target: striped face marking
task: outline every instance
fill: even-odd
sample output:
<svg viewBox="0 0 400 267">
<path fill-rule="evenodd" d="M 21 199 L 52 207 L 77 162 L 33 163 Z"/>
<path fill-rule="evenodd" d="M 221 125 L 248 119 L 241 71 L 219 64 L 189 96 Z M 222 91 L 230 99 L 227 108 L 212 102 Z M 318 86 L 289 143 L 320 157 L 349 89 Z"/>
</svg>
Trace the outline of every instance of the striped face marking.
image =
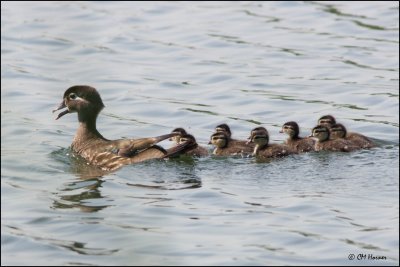
<svg viewBox="0 0 400 267">
<path fill-rule="evenodd" d="M 329 129 L 324 126 L 316 126 L 312 131 L 312 136 L 318 138 L 319 141 L 324 141 L 328 139 L 329 139 Z"/>
<path fill-rule="evenodd" d="M 222 148 L 226 146 L 227 144 L 227 138 L 226 134 L 216 132 L 218 133 L 213 134 L 210 139 L 210 143 L 220 148 Z"/>
</svg>

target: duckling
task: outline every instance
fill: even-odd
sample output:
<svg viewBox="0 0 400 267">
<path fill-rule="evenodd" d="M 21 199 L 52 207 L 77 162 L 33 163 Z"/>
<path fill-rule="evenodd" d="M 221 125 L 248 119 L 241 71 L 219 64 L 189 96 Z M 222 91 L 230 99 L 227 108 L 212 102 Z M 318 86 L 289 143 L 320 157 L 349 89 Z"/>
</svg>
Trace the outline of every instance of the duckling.
<svg viewBox="0 0 400 267">
<path fill-rule="evenodd" d="M 336 139 L 342 138 L 350 142 L 352 145 L 361 149 L 371 148 L 376 146 L 372 140 L 365 136 L 357 133 L 347 133 L 347 131 L 344 125 L 340 124 L 332 124 L 330 130 L 330 138 L 335 140 Z"/>
<path fill-rule="evenodd" d="M 226 132 L 220 131 L 222 132 L 217 132 L 211 135 L 209 144 L 214 144 L 215 148 L 213 152 L 214 155 L 223 156 L 232 156 L 236 155 L 247 156 L 251 154 L 253 150 L 253 146 L 246 145 L 246 142 L 242 143 L 237 143 L 239 142 L 232 143 L 229 137 Z"/>
<path fill-rule="evenodd" d="M 269 144 L 269 134 L 266 128 L 262 127 L 257 127 L 252 130 L 249 138 L 249 142 L 255 143 L 255 147 L 253 152 L 253 156 L 264 158 L 275 158 L 287 156 L 296 152 L 290 149 L 287 145 L 273 144 Z"/>
<path fill-rule="evenodd" d="M 96 89 L 90 86 L 81 85 L 71 87 L 65 91 L 62 102 L 53 112 L 66 108 L 68 108 L 57 115 L 56 120 L 69 113 L 77 112 L 79 122 L 79 126 L 71 146 L 73 151 L 85 159 L 88 163 L 99 167 L 104 170 L 114 170 L 120 168 L 121 166 L 140 162 L 151 159 L 158 159 L 168 157 L 177 154 L 180 150 L 184 149 L 184 145 L 179 145 L 168 150 L 154 144 L 177 135 L 175 133 L 152 137 L 136 139 L 131 139 L 109 140 L 103 137 L 98 131 L 96 127 L 97 116 L 104 107 L 103 101 Z"/>
<path fill-rule="evenodd" d="M 329 140 L 330 136 L 330 133 L 328 128 L 324 126 L 320 125 L 313 128 L 310 137 L 313 137 L 317 139 L 317 141 L 315 144 L 315 151 L 337 151 L 348 152 L 356 150 L 357 148 L 348 141 L 344 139 L 339 139 Z"/>
<path fill-rule="evenodd" d="M 371 148 L 376 146 L 376 145 L 372 140 L 365 136 L 361 134 L 353 132 L 347 132 L 346 128 L 344 128 L 345 132 L 345 139 L 349 141 L 351 141 L 352 145 L 357 146 L 361 148 Z M 318 121 L 318 125 L 326 126 L 329 130 L 334 124 L 335 126 L 336 122 L 335 118 L 331 115 L 326 115 L 321 117 Z M 339 130 L 340 127 L 345 127 L 342 125 L 338 127 L 335 127 Z"/>
<path fill-rule="evenodd" d="M 318 125 L 324 126 L 328 128 L 328 130 L 331 126 L 332 125 L 336 123 L 336 122 L 335 118 L 331 115 L 325 115 L 321 117 L 320 117 L 318 121 Z"/>
<path fill-rule="evenodd" d="M 284 143 L 291 148 L 293 150 L 299 153 L 300 152 L 307 152 L 314 151 L 315 144 L 315 140 L 309 137 L 304 137 L 306 138 L 299 137 L 299 127 L 297 123 L 293 121 L 289 121 L 284 124 L 280 133 L 285 133 L 289 135 L 288 139 Z"/>
<path fill-rule="evenodd" d="M 252 150 L 254 149 L 254 145 L 253 144 L 249 144 L 247 141 L 234 139 L 230 136 L 232 136 L 232 133 L 229 126 L 228 125 L 224 123 L 217 126 L 216 125 L 215 132 L 215 133 L 222 132 L 224 132 L 227 136 L 229 141 L 228 146 L 231 147 L 243 147 L 246 149 L 249 145 L 252 149 Z"/>
<path fill-rule="evenodd" d="M 228 137 L 231 138 L 231 132 L 230 128 L 227 124 L 223 123 L 225 124 L 221 124 L 215 127 L 215 132 L 225 132 Z"/>
<path fill-rule="evenodd" d="M 182 135 L 186 135 L 187 133 L 185 129 L 181 128 L 176 128 L 170 132 L 176 134 L 176 135 L 170 138 L 169 137 L 169 141 L 173 141 L 177 144 L 179 144 L 180 138 Z"/>
<path fill-rule="evenodd" d="M 184 155 L 199 157 L 208 156 L 209 153 L 207 149 L 203 147 L 198 145 L 194 136 L 189 134 L 184 134 L 180 136 L 179 144 L 184 145 L 185 149 L 182 151 Z"/>
</svg>

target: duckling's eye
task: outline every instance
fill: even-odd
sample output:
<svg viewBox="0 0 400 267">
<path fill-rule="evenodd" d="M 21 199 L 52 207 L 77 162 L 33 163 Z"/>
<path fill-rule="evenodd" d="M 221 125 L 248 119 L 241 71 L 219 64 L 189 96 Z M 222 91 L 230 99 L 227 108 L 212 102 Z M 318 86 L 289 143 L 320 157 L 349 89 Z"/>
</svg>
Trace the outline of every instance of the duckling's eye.
<svg viewBox="0 0 400 267">
<path fill-rule="evenodd" d="M 71 93 L 69 96 L 70 99 L 75 100 L 77 97 L 78 96 L 74 93 Z"/>
<path fill-rule="evenodd" d="M 186 138 L 182 138 L 181 137 L 180 142 L 187 142 L 189 140 Z"/>
</svg>

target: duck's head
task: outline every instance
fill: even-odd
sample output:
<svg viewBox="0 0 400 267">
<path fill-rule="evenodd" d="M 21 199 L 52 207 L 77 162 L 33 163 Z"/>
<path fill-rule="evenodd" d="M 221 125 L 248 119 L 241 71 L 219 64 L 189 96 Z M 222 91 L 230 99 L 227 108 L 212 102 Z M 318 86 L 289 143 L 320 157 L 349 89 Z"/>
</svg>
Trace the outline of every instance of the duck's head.
<svg viewBox="0 0 400 267">
<path fill-rule="evenodd" d="M 231 139 L 231 132 L 230 128 L 227 124 L 223 123 L 225 124 L 221 124 L 217 126 L 216 125 L 215 132 L 225 132 L 229 139 L 230 137 Z"/>
<path fill-rule="evenodd" d="M 321 117 L 320 117 L 318 121 L 318 125 L 324 126 L 328 128 L 332 127 L 330 126 L 332 125 L 336 123 L 336 122 L 335 118 L 331 115 L 326 115 Z"/>
<path fill-rule="evenodd" d="M 333 124 L 329 130 L 330 130 L 330 138 L 332 139 L 345 138 L 347 133 L 347 131 L 344 125 L 340 124 Z"/>
<path fill-rule="evenodd" d="M 215 133 L 211 135 L 209 143 L 210 144 L 214 145 L 219 148 L 224 148 L 227 146 L 229 137 L 228 137 L 227 133 L 223 132 L 215 132 Z"/>
<path fill-rule="evenodd" d="M 315 127 L 312 130 L 310 137 L 314 137 L 314 138 L 318 139 L 319 142 L 323 142 L 324 141 L 329 140 L 330 136 L 329 130 L 328 128 L 324 126 L 319 125 Z"/>
<path fill-rule="evenodd" d="M 78 112 L 78 117 L 80 122 L 86 122 L 91 120 L 95 120 L 100 111 L 105 107 L 100 96 L 96 89 L 90 86 L 82 85 L 78 85 L 69 88 L 65 92 L 61 103 L 53 112 L 66 108 L 67 109 L 58 114 L 56 120 L 69 113 Z"/>
<path fill-rule="evenodd" d="M 266 128 L 262 127 L 255 127 L 251 132 L 247 143 L 255 143 L 257 147 L 259 147 L 261 148 L 268 145 L 269 141 L 269 134 Z"/>
<path fill-rule="evenodd" d="M 287 122 L 283 125 L 281 130 L 280 133 L 284 133 L 288 134 L 291 139 L 299 138 L 298 137 L 299 133 L 299 127 L 297 123 L 293 121 L 288 121 L 290 122 Z"/>
<path fill-rule="evenodd" d="M 194 136 L 189 134 L 182 134 L 180 137 L 178 144 L 178 147 L 182 147 L 183 148 L 181 153 L 184 152 L 191 150 L 197 147 L 198 145 Z"/>
<path fill-rule="evenodd" d="M 185 135 L 188 133 L 182 128 L 176 128 L 170 133 L 174 133 L 177 135 L 168 139 L 170 140 L 168 141 L 173 141 L 178 144 L 180 143 L 180 140 L 181 136 Z"/>
</svg>

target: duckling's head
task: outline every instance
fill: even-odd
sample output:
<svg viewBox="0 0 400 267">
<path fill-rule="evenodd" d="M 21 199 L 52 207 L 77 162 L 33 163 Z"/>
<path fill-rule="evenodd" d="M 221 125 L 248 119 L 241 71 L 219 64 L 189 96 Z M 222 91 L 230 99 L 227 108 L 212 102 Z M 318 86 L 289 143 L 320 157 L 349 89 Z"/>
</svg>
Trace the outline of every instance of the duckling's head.
<svg viewBox="0 0 400 267">
<path fill-rule="evenodd" d="M 186 151 L 192 149 L 196 148 L 198 145 L 194 136 L 190 134 L 182 134 L 180 137 L 179 143 L 177 144 L 181 145 L 185 145 Z"/>
<path fill-rule="evenodd" d="M 318 121 L 318 125 L 324 126 L 330 128 L 331 126 L 332 125 L 336 123 L 336 122 L 335 118 L 331 115 L 327 115 L 320 117 Z"/>
<path fill-rule="evenodd" d="M 267 146 L 269 142 L 269 134 L 266 128 L 262 127 L 257 127 L 252 130 L 248 139 L 249 141 L 246 143 L 251 143 L 249 142 L 255 143 L 257 147 L 261 148 Z"/>
<path fill-rule="evenodd" d="M 169 137 L 169 141 L 173 141 L 178 144 L 180 143 L 180 139 L 182 135 L 186 135 L 188 133 L 182 128 L 176 128 L 170 133 L 174 133 L 177 134 L 177 135 L 170 138 Z"/>
<path fill-rule="evenodd" d="M 182 134 L 180 140 L 179 139 L 179 144 L 180 144 L 188 142 L 196 143 L 196 140 L 194 136 L 190 134 Z"/>
<path fill-rule="evenodd" d="M 53 112 L 57 111 L 61 109 L 68 108 L 57 115 L 57 120 L 66 114 L 77 112 L 78 116 L 80 122 L 95 121 L 98 114 L 105 107 L 100 96 L 96 89 L 90 86 L 82 85 L 79 85 L 68 88 L 65 92 L 61 103 Z"/>
<path fill-rule="evenodd" d="M 318 139 L 319 142 L 323 142 L 329 140 L 330 135 L 329 130 L 328 128 L 324 126 L 318 125 L 312 129 L 312 133 L 311 133 L 310 137 L 314 137 L 314 138 Z"/>
<path fill-rule="evenodd" d="M 332 139 L 345 138 L 347 133 L 347 131 L 344 125 L 340 124 L 333 124 L 329 130 L 330 130 L 330 138 Z"/>
<path fill-rule="evenodd" d="M 288 121 L 290 122 L 287 122 L 283 125 L 281 130 L 280 133 L 285 133 L 289 135 L 290 139 L 294 139 L 298 138 L 299 132 L 299 127 L 297 123 L 293 121 Z"/>
<path fill-rule="evenodd" d="M 228 144 L 228 140 L 229 138 L 226 132 L 215 132 L 215 133 L 211 135 L 209 144 L 212 144 L 219 148 L 225 148 Z"/>
<path fill-rule="evenodd" d="M 225 132 L 228 137 L 230 138 L 231 136 L 231 132 L 230 127 L 226 124 L 221 124 L 217 126 L 216 125 L 215 132 Z"/>
</svg>

